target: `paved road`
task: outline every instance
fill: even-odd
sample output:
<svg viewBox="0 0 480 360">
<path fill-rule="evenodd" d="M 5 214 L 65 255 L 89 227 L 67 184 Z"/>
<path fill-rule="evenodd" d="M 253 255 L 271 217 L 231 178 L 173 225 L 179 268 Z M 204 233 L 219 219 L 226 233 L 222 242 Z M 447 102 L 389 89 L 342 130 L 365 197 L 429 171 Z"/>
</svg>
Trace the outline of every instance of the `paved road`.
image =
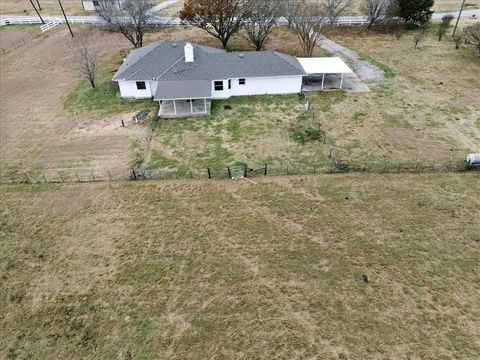
<svg viewBox="0 0 480 360">
<path fill-rule="evenodd" d="M 0 20 L 4 20 L 9 19 L 14 20 L 16 19 L 29 21 L 30 20 L 34 21 L 38 20 L 38 16 L 18 16 L 0 15 Z M 359 16 L 346 16 L 340 18 L 340 22 L 344 23 L 353 22 L 358 22 L 366 19 L 365 17 Z M 469 9 L 462 12 L 462 17 L 475 17 L 480 18 L 480 9 Z M 179 23 L 179 19 L 175 17 L 161 17 L 157 22 L 172 24 L 176 24 Z M 156 10 L 160 10 L 164 9 L 173 4 L 178 2 L 180 0 L 168 0 L 156 6 Z M 98 17 L 94 16 L 68 16 L 68 19 L 77 20 L 98 20 Z M 433 19 L 439 19 L 446 14 L 458 15 L 458 10 L 453 12 L 438 12 L 433 14 Z M 49 21 L 58 18 L 62 18 L 61 15 L 52 16 L 54 15 L 42 15 L 45 21 Z"/>
</svg>

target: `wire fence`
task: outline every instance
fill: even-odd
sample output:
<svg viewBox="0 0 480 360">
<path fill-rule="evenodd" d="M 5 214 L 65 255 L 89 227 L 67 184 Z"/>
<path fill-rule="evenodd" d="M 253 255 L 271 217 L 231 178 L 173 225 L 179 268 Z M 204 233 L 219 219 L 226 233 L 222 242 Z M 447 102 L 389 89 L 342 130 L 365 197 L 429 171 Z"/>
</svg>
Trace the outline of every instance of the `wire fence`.
<svg viewBox="0 0 480 360">
<path fill-rule="evenodd" d="M 189 179 L 231 179 L 276 176 L 354 173 L 400 174 L 411 173 L 449 173 L 471 171 L 480 171 L 480 167 L 470 167 L 463 161 L 453 159 L 449 161 L 433 162 L 418 161 L 397 163 L 387 160 L 365 164 L 330 159 L 329 161 L 322 163 L 301 164 L 297 163 L 288 163 L 273 166 L 268 164 L 257 165 L 239 164 L 232 165 L 221 168 L 191 169 L 179 171 L 156 169 L 129 168 L 122 171 L 111 171 L 104 169 L 76 169 L 24 171 L 20 173 L 11 174 L 9 178 L 2 177 L 1 182 L 14 184 L 25 183 L 35 184 L 46 183 L 82 183 L 124 181 Z"/>
</svg>

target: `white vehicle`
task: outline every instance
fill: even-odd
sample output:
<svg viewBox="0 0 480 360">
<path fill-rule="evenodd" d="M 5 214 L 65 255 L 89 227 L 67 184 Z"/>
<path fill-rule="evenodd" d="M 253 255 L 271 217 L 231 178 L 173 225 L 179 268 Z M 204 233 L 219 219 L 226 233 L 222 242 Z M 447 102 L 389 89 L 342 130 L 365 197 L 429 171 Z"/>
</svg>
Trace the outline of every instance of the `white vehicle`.
<svg viewBox="0 0 480 360">
<path fill-rule="evenodd" d="M 468 154 L 465 160 L 468 166 L 472 167 L 475 166 L 480 166 L 480 153 L 472 153 Z"/>
</svg>

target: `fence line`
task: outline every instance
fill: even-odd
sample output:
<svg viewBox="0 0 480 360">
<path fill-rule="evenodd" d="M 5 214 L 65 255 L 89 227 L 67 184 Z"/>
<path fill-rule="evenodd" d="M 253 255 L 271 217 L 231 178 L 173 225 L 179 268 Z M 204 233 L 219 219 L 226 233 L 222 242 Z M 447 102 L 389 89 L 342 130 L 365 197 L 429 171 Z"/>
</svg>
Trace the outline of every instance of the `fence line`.
<svg viewBox="0 0 480 360">
<path fill-rule="evenodd" d="M 342 173 L 368 173 L 387 174 L 418 173 L 444 173 L 463 172 L 471 170 L 480 170 L 480 167 L 470 168 L 464 162 L 454 161 L 453 159 L 447 162 L 436 162 L 426 163 L 419 160 L 409 163 L 397 164 L 386 161 L 365 165 L 357 165 L 331 159 L 328 163 L 314 163 L 310 164 L 290 163 L 275 167 L 267 164 L 259 166 L 253 166 L 244 164 L 224 167 L 219 169 L 208 168 L 203 171 L 190 169 L 184 172 L 177 172 L 148 169 L 141 169 L 131 168 L 122 172 L 112 172 L 106 169 L 99 170 L 87 169 L 80 173 L 75 169 L 68 169 L 46 172 L 38 171 L 34 173 L 27 171 L 12 175 L 9 181 L 5 179 L 0 180 L 3 183 L 10 183 L 14 184 L 23 183 L 80 183 L 103 182 L 134 180 L 162 180 L 185 179 L 223 179 L 240 178 L 233 174 L 233 168 L 238 173 L 238 168 L 243 166 L 243 177 L 307 175 Z"/>
</svg>

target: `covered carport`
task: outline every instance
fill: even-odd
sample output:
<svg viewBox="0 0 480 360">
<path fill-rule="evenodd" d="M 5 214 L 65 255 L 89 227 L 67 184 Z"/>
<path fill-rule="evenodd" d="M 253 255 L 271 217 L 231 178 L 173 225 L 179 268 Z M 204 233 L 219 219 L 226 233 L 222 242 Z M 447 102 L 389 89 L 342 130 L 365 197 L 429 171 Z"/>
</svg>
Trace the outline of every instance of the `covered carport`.
<svg viewBox="0 0 480 360">
<path fill-rule="evenodd" d="M 343 60 L 338 57 L 314 57 L 312 58 L 297 58 L 307 75 L 304 78 L 304 90 L 311 91 L 338 89 L 342 90 L 344 87 L 344 78 L 349 75 L 354 74 L 350 68 Z"/>
</svg>

